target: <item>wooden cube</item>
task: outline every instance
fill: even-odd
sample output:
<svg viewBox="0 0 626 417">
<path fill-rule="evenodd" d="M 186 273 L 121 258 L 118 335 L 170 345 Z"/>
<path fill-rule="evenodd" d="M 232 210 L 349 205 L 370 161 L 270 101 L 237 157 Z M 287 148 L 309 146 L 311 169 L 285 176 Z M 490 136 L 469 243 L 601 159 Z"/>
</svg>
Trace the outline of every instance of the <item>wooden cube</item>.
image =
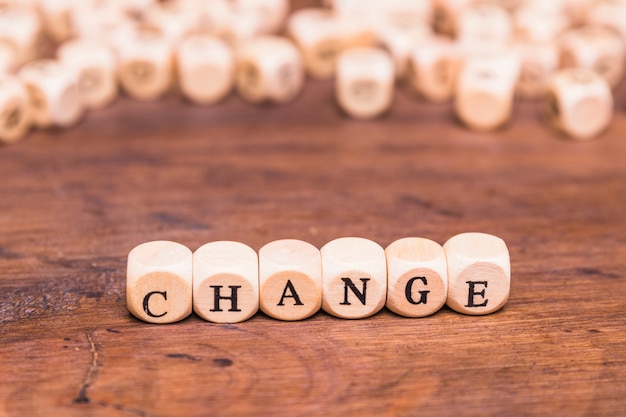
<svg viewBox="0 0 626 417">
<path fill-rule="evenodd" d="M 557 44 L 553 42 L 547 43 L 526 42 L 522 41 L 515 44 L 514 49 L 519 55 L 521 61 L 520 72 L 517 87 L 517 92 L 521 98 L 535 98 L 544 97 L 548 90 L 548 87 L 551 76 L 558 71 L 559 65 L 559 49 Z"/>
<path fill-rule="evenodd" d="M 593 70 L 606 79 L 613 88 L 621 81 L 624 73 L 624 61 L 626 57 L 625 45 L 623 40 L 619 34 L 610 29 L 598 26 L 588 26 L 574 29 L 564 34 L 561 40 L 561 68 L 585 68 Z"/>
<path fill-rule="evenodd" d="M 450 100 L 453 96 L 457 78 L 462 59 L 462 55 L 457 45 L 448 38 L 440 37 L 435 37 L 430 42 L 426 43 L 413 50 L 409 57 L 408 74 L 408 81 L 411 87 L 423 97 L 432 102 L 444 102 Z"/>
<path fill-rule="evenodd" d="M 498 55 L 472 57 L 465 61 L 459 74 L 456 89 L 454 107 L 458 118 L 467 126 L 473 129 L 483 131 L 496 129 L 508 121 L 511 116 L 516 83 L 519 75 L 520 65 L 517 55 L 503 53 Z"/>
<path fill-rule="evenodd" d="M 103 42 L 109 37 L 112 32 L 121 27 L 129 25 L 134 25 L 135 21 L 127 14 L 121 4 L 113 2 L 103 2 L 99 0 L 89 0 L 75 3 L 71 8 L 68 15 L 71 25 L 72 38 L 87 38 L 99 42 Z"/>
<path fill-rule="evenodd" d="M 190 100 L 198 104 L 211 104 L 220 101 L 232 90 L 235 66 L 233 53 L 228 45 L 218 38 L 206 35 L 195 35 L 186 38 L 179 44 L 176 56 L 177 70 L 181 92 Z"/>
<path fill-rule="evenodd" d="M 414 0 L 410 1 L 402 0 L 375 0 L 374 2 L 377 14 L 382 14 L 385 18 L 395 22 L 400 25 L 406 27 L 416 25 L 425 24 L 431 27 L 434 16 L 434 8 L 432 0 Z M 359 6 L 364 2 L 360 1 Z"/>
<path fill-rule="evenodd" d="M 65 41 L 71 38 L 74 34 L 71 16 L 72 8 L 76 3 L 75 0 L 39 0 L 39 7 L 42 18 L 44 31 L 49 38 L 58 43 Z"/>
<path fill-rule="evenodd" d="M 128 254 L 126 295 L 128 310 L 136 317 L 146 322 L 163 324 L 177 322 L 187 317 L 192 312 L 192 252 L 186 247 L 178 243 L 167 241 L 154 241 L 140 244 Z"/>
<path fill-rule="evenodd" d="M 260 34 L 276 34 L 282 29 L 285 24 L 288 14 L 289 14 L 290 4 L 288 0 L 236 0 L 236 5 L 241 9 L 249 10 L 258 15 L 260 21 L 262 25 L 260 29 Z"/>
<path fill-rule="evenodd" d="M 257 253 L 252 249 L 243 243 L 227 241 L 219 241 L 205 244 L 193 253 L 193 308 L 196 314 L 208 321 L 219 323 L 235 323 L 247 320 L 257 312 L 259 307 L 259 267 Z"/>
<path fill-rule="evenodd" d="M 202 21 L 205 17 L 209 6 L 209 2 L 191 1 L 169 1 L 161 3 L 158 7 L 152 7 L 147 10 L 141 21 L 143 26 L 149 28 L 174 45 L 188 35 L 201 32 Z"/>
<path fill-rule="evenodd" d="M 248 40 L 242 43 L 237 51 L 236 85 L 239 93 L 244 99 L 253 103 L 268 102 L 284 103 L 293 100 L 302 89 L 304 81 L 304 73 L 301 56 L 297 48 L 287 39 L 275 36 L 264 36 Z"/>
<path fill-rule="evenodd" d="M 368 239 L 353 237 L 334 239 L 321 248 L 323 293 L 322 307 L 327 313 L 340 318 L 353 319 L 364 318 L 375 314 L 385 305 L 387 288 L 387 276 L 386 261 L 384 249 L 374 242 Z"/>
<path fill-rule="evenodd" d="M 426 22 L 411 22 L 406 27 L 388 19 L 384 20 L 379 20 L 376 25 L 376 34 L 381 45 L 389 52 L 393 59 L 396 78 L 403 79 L 408 75 L 409 69 L 409 62 L 411 53 L 428 45 L 432 42 L 432 31 Z"/>
<path fill-rule="evenodd" d="M 491 51 L 505 46 L 511 41 L 513 33 L 513 24 L 510 15 L 503 8 L 491 3 L 477 3 L 463 9 L 458 16 L 458 27 L 457 37 L 459 42 L 472 48 L 487 51 Z"/>
<path fill-rule="evenodd" d="M 334 75 L 337 57 L 344 48 L 342 21 L 330 10 L 312 8 L 297 10 L 288 18 L 287 29 L 288 34 L 298 47 L 302 54 L 304 65 L 309 75 L 315 78 L 329 78 Z"/>
<path fill-rule="evenodd" d="M 45 128 L 53 126 L 68 127 L 78 122 L 84 113 L 84 109 L 75 74 L 57 61 L 51 60 L 35 60 L 21 68 L 18 75 L 26 87 L 29 97 L 32 120 L 37 127 Z"/>
<path fill-rule="evenodd" d="M 610 87 L 606 80 L 593 71 L 581 68 L 573 68 L 560 71 L 552 77 L 549 88 L 548 101 L 548 115 L 550 122 L 573 139 L 586 140 L 594 138 L 607 128 L 611 121 L 613 114 L 613 99 Z"/>
<path fill-rule="evenodd" d="M 64 43 L 57 51 L 58 58 L 66 67 L 72 69 L 77 74 L 78 85 L 83 103 L 87 109 L 96 109 L 104 107 L 111 103 L 118 96 L 117 73 L 117 60 L 115 54 L 107 44 L 94 40 L 86 40 L 76 39 Z"/>
<path fill-rule="evenodd" d="M 515 11 L 512 15 L 516 38 L 529 42 L 546 43 L 556 43 L 559 36 L 571 25 L 571 21 L 566 14 L 559 10 L 547 6 L 549 2 L 542 1 L 525 3 Z"/>
<path fill-rule="evenodd" d="M 25 87 L 16 77 L 0 74 L 0 142 L 7 143 L 13 143 L 18 141 L 24 137 L 28 131 L 30 125 L 29 112 L 29 105 L 28 94 Z"/>
<path fill-rule="evenodd" d="M 434 8 L 434 27 L 437 33 L 456 37 L 458 33 L 459 19 L 461 13 L 473 4 L 475 0 L 435 0 L 433 4 Z"/>
<path fill-rule="evenodd" d="M 597 26 L 601 26 L 612 29 L 621 35 L 623 39 L 626 39 L 626 3 L 620 0 L 588 0 L 589 4 L 583 5 L 582 9 L 584 12 L 584 24 Z"/>
<path fill-rule="evenodd" d="M 290 321 L 304 319 L 314 314 L 320 309 L 322 300 L 321 252 L 314 246 L 304 241 L 288 239 L 268 243 L 259 250 L 260 307 L 263 312 L 276 319 Z"/>
<path fill-rule="evenodd" d="M 12 7 L 8 6 L 4 8 L 0 7 L 0 42 L 9 45 L 14 51 L 14 57 L 16 66 L 20 66 L 36 58 L 38 53 L 38 42 L 42 32 L 42 28 L 40 20 L 35 11 L 18 7 Z"/>
<path fill-rule="evenodd" d="M 149 30 L 125 28 L 114 34 L 113 44 L 118 56 L 118 75 L 119 81 L 125 92 L 134 99 L 148 101 L 158 99 L 170 90 L 173 82 L 173 47 L 171 42 L 160 33 Z"/>
<path fill-rule="evenodd" d="M 427 239 L 419 238 L 406 238 L 395 241 L 385 249 L 387 262 L 388 278 L 387 298 L 386 305 L 390 310 L 400 315 L 408 317 L 422 317 L 430 315 L 436 312 L 446 303 L 448 288 L 447 263 L 443 247 L 437 243 Z"/>
<path fill-rule="evenodd" d="M 505 305 L 509 297 L 511 274 L 508 248 L 503 240 L 495 236 L 482 233 L 463 233 L 450 238 L 443 246 L 446 253 L 449 285 L 448 290 L 447 305 L 452 309 L 460 313 L 471 315 L 484 315 L 497 311 Z"/>
<path fill-rule="evenodd" d="M 351 117 L 366 119 L 377 117 L 386 111 L 391 106 L 393 95 L 395 78 L 393 61 L 387 52 L 373 48 L 355 48 L 347 50 L 340 55 L 337 64 L 337 77 L 335 83 L 336 98 L 341 108 Z"/>
</svg>

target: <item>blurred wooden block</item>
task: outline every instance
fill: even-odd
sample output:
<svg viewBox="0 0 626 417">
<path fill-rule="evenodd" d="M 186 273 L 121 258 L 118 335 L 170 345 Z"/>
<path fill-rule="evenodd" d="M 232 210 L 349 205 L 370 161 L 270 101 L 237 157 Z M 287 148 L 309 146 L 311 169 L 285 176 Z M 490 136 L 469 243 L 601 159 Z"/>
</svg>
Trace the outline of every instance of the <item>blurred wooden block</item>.
<svg viewBox="0 0 626 417">
<path fill-rule="evenodd" d="M 413 51 L 409 57 L 408 81 L 411 87 L 423 97 L 429 101 L 436 102 L 444 102 L 450 100 L 453 96 L 459 69 L 461 65 L 461 54 L 456 44 L 447 38 L 441 37 L 433 37 L 429 43 L 421 45 Z"/>
<path fill-rule="evenodd" d="M 287 33 L 299 48 L 302 54 L 304 64 L 309 75 L 315 78 L 329 78 L 334 75 L 337 57 L 344 47 L 342 37 L 342 21 L 330 10 L 312 8 L 297 10 L 288 18 L 287 27 Z"/>
<path fill-rule="evenodd" d="M 185 38 L 178 46 L 176 60 L 179 85 L 182 92 L 188 99 L 198 104 L 210 104 L 218 102 L 229 94 L 233 87 L 235 66 L 233 53 L 228 45 L 218 38 L 206 35 L 196 35 Z"/>
<path fill-rule="evenodd" d="M 425 24 L 432 27 L 434 16 L 434 8 L 433 1 L 429 0 L 414 0 L 410 1 L 402 0 L 375 0 L 376 7 L 381 14 L 385 15 L 386 18 L 397 23 L 405 27 L 416 25 Z M 363 3 L 362 0 L 359 4 Z"/>
<path fill-rule="evenodd" d="M 20 66 L 36 58 L 38 53 L 38 42 L 42 32 L 42 28 L 40 20 L 35 11 L 24 8 L 8 6 L 0 9 L 0 42 L 10 46 L 14 51 L 15 66 Z"/>
<path fill-rule="evenodd" d="M 109 37 L 112 32 L 121 27 L 129 25 L 134 25 L 135 21 L 125 12 L 126 9 L 119 3 L 109 1 L 105 2 L 98 0 L 88 0 L 74 3 L 70 9 L 68 16 L 69 16 L 72 38 L 89 39 L 98 42 L 105 42 Z"/>
<path fill-rule="evenodd" d="M 257 253 L 252 249 L 243 243 L 227 241 L 219 241 L 205 244 L 193 253 L 193 308 L 196 314 L 208 321 L 219 323 L 235 323 L 247 320 L 257 312 L 259 307 L 259 267 Z"/>
<path fill-rule="evenodd" d="M 392 59 L 386 52 L 373 48 L 355 48 L 347 50 L 341 54 L 337 62 L 336 93 L 337 102 L 346 113 L 352 117 L 365 119 L 377 117 L 389 109 L 392 103 L 395 79 Z"/>
<path fill-rule="evenodd" d="M 459 14 L 458 19 L 457 38 L 460 43 L 474 49 L 480 49 L 486 51 L 491 51 L 505 46 L 511 41 L 513 33 L 513 24 L 510 16 L 505 9 L 495 4 L 489 3 L 477 3 L 463 9 Z"/>
<path fill-rule="evenodd" d="M 306 319 L 318 311 L 321 307 L 322 297 L 321 254 L 315 246 L 300 240 L 285 239 L 268 243 L 259 250 L 260 307 L 263 312 L 276 319 L 289 321 Z"/>
<path fill-rule="evenodd" d="M 466 60 L 460 71 L 456 87 L 454 107 L 458 117 L 464 124 L 472 129 L 484 131 L 496 129 L 506 123 L 511 118 L 515 89 L 520 69 L 520 63 L 516 54 L 501 53 L 497 55 L 472 57 Z"/>
<path fill-rule="evenodd" d="M 565 13 L 561 10 L 548 6 L 549 2 L 541 1 L 536 1 L 532 2 L 526 2 L 516 9 L 512 16 L 515 33 L 515 37 L 520 40 L 536 43 L 554 43 L 558 42 L 558 37 L 571 25 L 571 21 Z"/>
<path fill-rule="evenodd" d="M 144 243 L 134 248 L 128 255 L 126 293 L 128 310 L 136 317 L 144 321 L 152 323 L 171 323 L 182 320 L 192 312 L 192 252 L 186 247 L 178 243 L 167 241 L 154 241 Z"/>
<path fill-rule="evenodd" d="M 549 89 L 548 102 L 548 116 L 551 123 L 571 137 L 580 140 L 586 140 L 594 138 L 607 128 L 613 118 L 613 98 L 610 87 L 604 78 L 591 70 L 579 68 L 562 70 L 552 77 Z"/>
<path fill-rule="evenodd" d="M 75 0 L 39 0 L 39 8 L 41 13 L 44 31 L 52 40 L 58 43 L 68 40 L 74 35 L 71 16 L 72 8 L 75 4 Z"/>
<path fill-rule="evenodd" d="M 450 238 L 443 246 L 447 258 L 448 278 L 449 282 L 447 304 L 452 309 L 460 313 L 471 315 L 485 315 L 496 311 L 504 306 L 509 298 L 511 274 L 508 248 L 503 240 L 495 236 L 482 233 L 463 233 Z"/>
<path fill-rule="evenodd" d="M 377 21 L 375 28 L 379 43 L 389 52 L 393 59 L 396 78 L 403 79 L 408 75 L 409 69 L 409 62 L 412 51 L 420 50 L 431 43 L 433 35 L 429 25 L 425 21 L 407 22 L 401 20 L 398 22 L 387 19 L 382 19 Z"/>
<path fill-rule="evenodd" d="M 600 26 L 612 29 L 618 33 L 626 40 L 626 3 L 618 0 L 588 0 L 587 4 L 583 4 L 581 8 L 583 12 L 584 16 L 582 23 L 587 25 Z"/>
<path fill-rule="evenodd" d="M 26 135 L 30 126 L 29 111 L 29 104 L 28 95 L 26 89 L 23 85 L 16 77 L 0 74 L 0 142 L 7 143 L 13 143 L 18 141 Z"/>
<path fill-rule="evenodd" d="M 551 76 L 558 71 L 559 65 L 559 49 L 557 44 L 553 42 L 549 43 L 541 43 L 521 41 L 514 44 L 514 49 L 519 55 L 521 62 L 519 79 L 517 85 L 517 92 L 521 98 L 535 98 L 544 97 L 548 91 L 548 87 Z"/>
<path fill-rule="evenodd" d="M 22 67 L 18 73 L 19 77 L 25 85 L 29 95 L 30 107 L 33 122 L 38 127 L 44 128 L 53 126 L 68 127 L 78 122 L 84 113 L 84 109 L 75 75 L 57 61 L 51 60 L 35 60 Z"/>
<path fill-rule="evenodd" d="M 386 306 L 392 311 L 400 315 L 408 317 L 422 317 L 430 315 L 436 312 L 446 303 L 448 288 L 447 263 L 443 247 L 437 243 L 427 239 L 419 238 L 404 238 L 394 242 L 385 249 L 388 273 L 388 282 Z"/>
<path fill-rule="evenodd" d="M 585 68 L 593 70 L 606 79 L 613 88 L 622 80 L 624 73 L 624 64 L 626 53 L 624 41 L 619 34 L 611 29 L 598 26 L 588 26 L 574 29 L 564 34 L 561 40 L 561 68 Z"/>
<path fill-rule="evenodd" d="M 463 10 L 471 6 L 474 0 L 434 0 L 433 4 L 434 8 L 434 27 L 437 33 L 455 37 L 458 35 L 459 17 Z"/>
<path fill-rule="evenodd" d="M 290 10 L 290 4 L 288 0 L 236 0 L 237 6 L 241 9 L 245 9 L 251 11 L 259 16 L 259 20 L 262 24 L 261 31 L 260 29 L 261 34 L 277 34 L 284 26 Z"/>
<path fill-rule="evenodd" d="M 281 103 L 293 100 L 302 89 L 304 81 L 304 71 L 300 53 L 290 40 L 275 36 L 262 36 L 244 42 L 238 47 L 237 54 L 236 84 L 239 93 L 244 99 L 253 103 L 258 103 L 267 101 Z"/>
<path fill-rule="evenodd" d="M 387 276 L 386 261 L 384 249 L 374 242 L 368 239 L 353 237 L 334 239 L 321 248 L 323 293 L 322 307 L 327 313 L 340 318 L 353 319 L 364 318 L 375 314 L 385 305 L 387 288 Z"/>
<path fill-rule="evenodd" d="M 86 40 L 76 39 L 63 43 L 57 51 L 58 59 L 69 69 L 75 71 L 82 101 L 87 109 L 96 109 L 104 107 L 111 103 L 118 96 L 117 73 L 117 59 L 109 46 L 102 42 L 94 40 Z"/>
<path fill-rule="evenodd" d="M 112 41 L 118 57 L 118 75 L 119 81 L 125 92 L 134 99 L 148 101 L 158 99 L 170 90 L 173 82 L 173 50 L 172 43 L 160 33 L 148 30 L 124 28 L 115 33 Z"/>
</svg>

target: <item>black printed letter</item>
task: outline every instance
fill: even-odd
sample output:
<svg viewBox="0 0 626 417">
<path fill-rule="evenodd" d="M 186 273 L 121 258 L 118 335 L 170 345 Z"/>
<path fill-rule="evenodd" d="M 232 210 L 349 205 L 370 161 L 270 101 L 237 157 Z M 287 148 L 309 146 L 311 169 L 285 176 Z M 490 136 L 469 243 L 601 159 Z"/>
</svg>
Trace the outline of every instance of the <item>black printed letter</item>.
<svg viewBox="0 0 626 417">
<path fill-rule="evenodd" d="M 425 286 L 428 285 L 426 277 L 414 277 L 409 280 L 405 288 L 405 294 L 406 298 L 411 304 L 416 305 L 423 304 L 427 304 L 427 295 L 430 291 L 429 290 L 419 291 L 420 297 L 419 301 L 415 301 L 412 296 L 412 288 L 413 284 L 416 280 L 420 280 Z"/>
<path fill-rule="evenodd" d="M 277 306 L 284 306 L 284 298 L 293 298 L 294 300 L 294 305 L 303 305 L 291 281 L 289 280 L 288 280 L 283 292 L 280 300 Z M 287 294 L 288 289 L 289 290 L 289 294 Z"/>
<path fill-rule="evenodd" d="M 488 300 L 485 299 L 484 303 L 479 304 L 475 304 L 474 297 L 476 295 L 480 295 L 483 299 L 485 296 L 485 290 L 488 285 L 488 281 L 466 281 L 467 284 L 469 284 L 468 297 L 468 304 L 464 307 L 483 307 L 487 306 Z M 482 291 L 475 291 L 475 284 L 485 285 Z"/>
<path fill-rule="evenodd" d="M 366 297 L 367 281 L 371 280 L 368 278 L 360 278 L 363 284 L 363 291 L 361 292 L 358 290 L 350 278 L 340 278 L 345 282 L 344 289 L 344 301 L 339 305 L 352 305 L 348 300 L 348 287 L 351 290 L 363 305 L 366 305 Z"/>
<path fill-rule="evenodd" d="M 167 300 L 167 293 L 165 292 L 154 291 L 149 293 L 144 297 L 143 302 L 143 307 L 144 311 L 148 316 L 152 317 L 157 318 L 165 316 L 168 312 L 165 312 L 159 315 L 156 315 L 151 312 L 149 308 L 149 301 L 151 297 L 155 294 L 159 294 L 163 296 L 164 300 Z"/>
<path fill-rule="evenodd" d="M 231 300 L 231 308 L 227 311 L 234 312 L 240 312 L 241 310 L 237 308 L 237 289 L 241 288 L 241 286 L 228 286 L 231 290 L 231 297 L 221 296 L 220 293 L 221 285 L 217 286 L 210 286 L 210 288 L 214 289 L 214 308 L 209 311 L 214 312 L 219 312 L 224 311 L 220 307 L 220 300 Z"/>
</svg>

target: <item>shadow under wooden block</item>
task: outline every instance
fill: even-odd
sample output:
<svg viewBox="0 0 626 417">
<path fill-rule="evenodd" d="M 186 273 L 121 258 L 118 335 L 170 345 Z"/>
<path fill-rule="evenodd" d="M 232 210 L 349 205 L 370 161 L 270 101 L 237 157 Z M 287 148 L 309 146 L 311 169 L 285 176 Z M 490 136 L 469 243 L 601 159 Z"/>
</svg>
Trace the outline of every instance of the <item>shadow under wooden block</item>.
<svg viewBox="0 0 626 417">
<path fill-rule="evenodd" d="M 447 305 L 454 310 L 461 313 L 472 315 L 485 315 L 496 311 L 505 305 L 509 297 L 511 273 L 508 248 L 503 240 L 495 236 L 482 233 L 464 233 L 450 238 L 443 246 L 447 256 L 449 287 L 448 292 Z"/>
<path fill-rule="evenodd" d="M 371 316 L 380 310 L 386 302 L 387 280 L 386 260 L 384 250 L 379 244 L 367 239 L 354 237 L 338 238 L 321 247 L 323 292 L 322 305 L 323 310 L 334 316 L 349 319 L 356 319 Z"/>
<path fill-rule="evenodd" d="M 321 253 L 315 246 L 300 240 L 284 239 L 268 243 L 260 249 L 259 254 L 260 308 L 266 314 L 277 319 L 289 321 L 305 319 L 316 313 L 320 308 L 322 301 Z"/>
<path fill-rule="evenodd" d="M 388 274 L 388 289 L 386 306 L 392 311 L 400 315 L 408 317 L 422 317 L 430 315 L 438 311 L 445 303 L 447 298 L 448 286 L 447 266 L 445 252 L 441 245 L 431 240 L 413 237 L 396 240 L 386 248 L 385 252 L 387 260 Z"/>
<path fill-rule="evenodd" d="M 128 310 L 139 319 L 152 323 L 172 323 L 183 319 L 191 313 L 192 305 L 192 252 L 186 247 L 178 243 L 167 241 L 154 241 L 144 243 L 134 248 L 128 255 L 126 292 Z"/>
<path fill-rule="evenodd" d="M 199 248 L 193 255 L 193 310 L 202 318 L 209 321 L 219 323 L 235 323 L 244 321 L 251 317 L 258 311 L 259 305 L 258 257 L 255 251 L 243 243 L 227 241 L 219 241 L 206 244 Z"/>
</svg>

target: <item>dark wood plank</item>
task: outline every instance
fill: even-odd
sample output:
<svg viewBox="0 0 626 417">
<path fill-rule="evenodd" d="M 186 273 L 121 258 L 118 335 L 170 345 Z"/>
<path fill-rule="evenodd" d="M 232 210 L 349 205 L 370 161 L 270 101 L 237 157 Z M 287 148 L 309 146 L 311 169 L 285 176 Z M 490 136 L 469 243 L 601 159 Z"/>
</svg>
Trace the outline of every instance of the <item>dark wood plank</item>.
<svg viewBox="0 0 626 417">
<path fill-rule="evenodd" d="M 625 87 L 618 92 L 616 121 L 600 139 L 587 143 L 570 143 L 542 124 L 538 103 L 519 103 L 513 123 L 495 134 L 469 133 L 455 123 L 450 106 L 422 103 L 399 91 L 392 110 L 381 120 L 366 122 L 348 120 L 335 107 L 331 82 L 310 82 L 296 102 L 285 106 L 252 107 L 233 96 L 216 107 L 194 107 L 173 97 L 157 103 L 136 103 L 122 98 L 110 109 L 89 114 L 79 127 L 70 130 L 34 133 L 23 143 L 0 149 L 0 407 L 0 416 L 174 416 L 257 416 L 372 415 L 382 416 L 499 415 L 620 415 L 626 404 L 626 276 L 626 194 Z M 445 309 L 424 319 L 404 319 L 385 310 L 372 318 L 354 321 L 334 319 L 323 312 L 299 323 L 278 322 L 260 314 L 240 325 L 214 325 L 193 316 L 178 324 L 163 326 L 144 324 L 129 315 L 125 306 L 125 262 L 131 247 L 152 239 L 174 239 L 194 249 L 210 240 L 241 240 L 256 249 L 275 238 L 300 238 L 319 246 L 339 236 L 367 236 L 385 245 L 402 236 L 424 236 L 443 243 L 449 236 L 466 231 L 484 231 L 504 238 L 511 252 L 513 277 L 510 301 L 502 311 L 486 317 L 467 317 Z"/>
</svg>

